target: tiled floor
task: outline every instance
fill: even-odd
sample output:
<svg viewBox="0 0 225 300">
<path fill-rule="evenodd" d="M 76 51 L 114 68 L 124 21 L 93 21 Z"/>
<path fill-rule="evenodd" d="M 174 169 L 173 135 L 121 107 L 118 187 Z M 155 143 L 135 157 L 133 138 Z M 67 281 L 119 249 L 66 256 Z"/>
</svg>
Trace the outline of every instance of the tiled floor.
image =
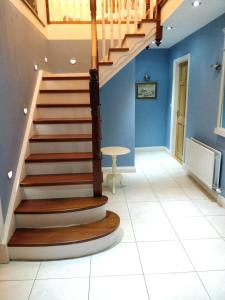
<svg viewBox="0 0 225 300">
<path fill-rule="evenodd" d="M 136 158 L 137 173 L 125 175 L 126 187 L 122 189 L 118 188 L 115 196 L 105 190 L 105 194 L 109 196 L 108 208 L 113 210 L 120 215 L 124 235 L 121 243 L 107 251 L 85 258 L 60 261 L 44 262 L 12 262 L 7 265 L 0 265 L 0 300 L 125 300 L 221 300 L 225 300 L 225 210 L 212 201 L 187 175 L 179 163 L 173 159 L 165 152 L 151 152 L 147 153 L 139 153 Z"/>
</svg>

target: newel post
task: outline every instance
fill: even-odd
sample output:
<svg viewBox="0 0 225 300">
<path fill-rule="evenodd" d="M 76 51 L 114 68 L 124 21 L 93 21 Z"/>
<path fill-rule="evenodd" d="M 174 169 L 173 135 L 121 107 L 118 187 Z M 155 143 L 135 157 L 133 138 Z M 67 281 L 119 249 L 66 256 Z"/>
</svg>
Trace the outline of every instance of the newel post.
<svg viewBox="0 0 225 300">
<path fill-rule="evenodd" d="M 94 196 L 97 197 L 102 196 L 102 182 L 103 180 L 101 166 L 101 157 L 102 159 L 101 150 L 101 132 L 100 121 L 101 123 L 100 116 L 100 100 L 99 85 L 99 81 L 98 70 L 96 69 L 91 69 L 90 72 L 90 85 L 89 83 L 90 91 L 90 99 L 92 118 L 92 141 L 93 163 L 93 167 L 94 185 L 93 184 L 94 191 Z"/>
</svg>

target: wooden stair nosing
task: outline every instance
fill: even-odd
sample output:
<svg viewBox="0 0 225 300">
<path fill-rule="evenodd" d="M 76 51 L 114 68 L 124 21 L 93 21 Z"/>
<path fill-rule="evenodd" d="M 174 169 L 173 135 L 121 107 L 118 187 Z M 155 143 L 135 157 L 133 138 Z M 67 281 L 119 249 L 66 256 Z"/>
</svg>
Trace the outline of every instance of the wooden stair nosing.
<svg viewBox="0 0 225 300">
<path fill-rule="evenodd" d="M 109 66 L 113 65 L 113 62 L 111 61 L 102 61 L 98 62 L 98 65 L 101 66 Z"/>
<path fill-rule="evenodd" d="M 68 174 L 48 174 L 32 175 L 28 175 L 21 181 L 20 186 L 23 187 L 27 187 L 46 186 L 52 186 L 73 185 L 93 184 L 94 180 L 93 175 L 93 173 L 70 173 Z"/>
<path fill-rule="evenodd" d="M 90 108 L 90 104 L 84 103 L 39 103 L 35 106 L 37 106 L 37 108 L 83 108 L 81 107 L 86 108 L 86 107 Z"/>
<path fill-rule="evenodd" d="M 129 37 L 133 38 L 134 37 L 145 37 L 145 33 L 127 33 L 126 35 L 125 33 L 125 38 Z"/>
<path fill-rule="evenodd" d="M 99 221 L 93 223 L 81 225 L 73 226 L 50 228 L 20 228 L 15 231 L 13 235 L 8 244 L 9 247 L 34 247 L 57 246 L 61 246 L 65 245 L 76 244 L 90 241 L 102 238 L 112 233 L 119 227 L 120 221 L 119 216 L 113 212 L 107 211 L 105 218 Z"/>
<path fill-rule="evenodd" d="M 47 142 L 60 142 L 83 141 L 92 141 L 92 135 L 90 134 L 62 134 L 60 135 L 35 135 L 31 137 L 29 141 L 32 143 Z"/>
<path fill-rule="evenodd" d="M 52 80 L 90 80 L 90 76 L 86 75 L 88 76 L 43 76 L 42 79 L 43 81 Z"/>
<path fill-rule="evenodd" d="M 35 120 L 34 119 L 33 124 L 73 124 L 88 123 L 92 123 L 92 119 L 90 118 L 39 118 Z"/>
<path fill-rule="evenodd" d="M 40 91 L 38 91 L 42 94 L 45 93 L 49 94 L 54 93 L 88 93 L 91 91 L 88 89 L 40 89 Z"/>
<path fill-rule="evenodd" d="M 102 206 L 106 204 L 108 199 L 105 195 L 101 197 L 82 197 L 68 198 L 48 199 L 22 200 L 16 209 L 14 214 L 49 214 L 64 213 L 82 211 L 97 208 Z"/>
<path fill-rule="evenodd" d="M 109 53 L 112 52 L 125 52 L 129 51 L 129 48 L 125 47 L 127 48 L 120 47 L 122 48 L 109 48 Z"/>
<path fill-rule="evenodd" d="M 93 160 L 93 154 L 90 152 L 80 152 L 75 153 L 47 153 L 35 154 L 31 154 L 26 158 L 25 163 L 38 163 L 57 162 L 64 162 L 83 161 L 89 161 Z"/>
</svg>

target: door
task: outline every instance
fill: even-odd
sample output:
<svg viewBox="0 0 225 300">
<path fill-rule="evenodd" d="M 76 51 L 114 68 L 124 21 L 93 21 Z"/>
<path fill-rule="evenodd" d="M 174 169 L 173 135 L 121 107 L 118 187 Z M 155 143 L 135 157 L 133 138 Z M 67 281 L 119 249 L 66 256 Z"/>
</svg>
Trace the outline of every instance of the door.
<svg viewBox="0 0 225 300">
<path fill-rule="evenodd" d="M 184 62 L 180 64 L 179 65 L 179 70 L 178 91 L 178 99 L 177 110 L 176 131 L 176 135 L 175 154 L 175 158 L 182 163 L 183 162 L 184 142 L 185 124 L 186 106 L 187 86 L 187 80 L 188 62 Z"/>
</svg>

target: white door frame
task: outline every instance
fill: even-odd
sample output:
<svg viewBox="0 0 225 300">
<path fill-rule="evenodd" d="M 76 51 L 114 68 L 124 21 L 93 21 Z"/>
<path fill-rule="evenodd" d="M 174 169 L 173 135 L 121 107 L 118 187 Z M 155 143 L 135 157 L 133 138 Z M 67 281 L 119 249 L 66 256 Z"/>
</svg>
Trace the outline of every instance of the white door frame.
<svg viewBox="0 0 225 300">
<path fill-rule="evenodd" d="M 177 116 L 178 96 L 178 91 L 179 71 L 179 65 L 184 62 L 188 62 L 187 77 L 187 81 L 186 102 L 185 122 L 184 127 L 184 144 L 183 151 L 185 151 L 185 146 L 186 132 L 187 122 L 188 104 L 189 84 L 190 64 L 190 54 L 188 54 L 174 60 L 173 63 L 173 82 L 172 93 L 171 110 L 171 114 L 170 135 L 170 153 L 173 157 L 175 156 L 176 138 L 176 128 Z"/>
</svg>

